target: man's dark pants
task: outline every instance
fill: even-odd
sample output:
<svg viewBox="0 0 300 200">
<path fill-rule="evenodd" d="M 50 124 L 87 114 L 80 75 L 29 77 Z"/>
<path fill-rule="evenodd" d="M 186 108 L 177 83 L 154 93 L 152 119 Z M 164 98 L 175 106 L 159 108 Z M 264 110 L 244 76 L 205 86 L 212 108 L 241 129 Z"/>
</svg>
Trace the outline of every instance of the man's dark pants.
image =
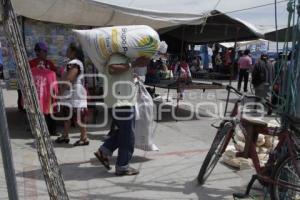
<svg viewBox="0 0 300 200">
<path fill-rule="evenodd" d="M 247 92 L 248 90 L 248 86 L 249 74 L 248 69 L 240 69 L 239 75 L 238 86 L 238 90 L 242 89 L 241 88 L 242 81 L 244 80 L 244 92 Z"/>
<path fill-rule="evenodd" d="M 116 149 L 118 149 L 118 153 L 116 167 L 116 171 L 124 171 L 128 169 L 130 160 L 132 159 L 134 148 L 135 139 L 134 135 L 135 119 L 135 107 L 125 106 L 123 107 L 117 107 L 112 110 L 112 118 L 114 125 L 116 125 L 118 129 L 115 134 L 112 134 L 104 143 L 100 148 L 100 150 L 103 154 L 107 156 L 111 156 Z"/>
</svg>

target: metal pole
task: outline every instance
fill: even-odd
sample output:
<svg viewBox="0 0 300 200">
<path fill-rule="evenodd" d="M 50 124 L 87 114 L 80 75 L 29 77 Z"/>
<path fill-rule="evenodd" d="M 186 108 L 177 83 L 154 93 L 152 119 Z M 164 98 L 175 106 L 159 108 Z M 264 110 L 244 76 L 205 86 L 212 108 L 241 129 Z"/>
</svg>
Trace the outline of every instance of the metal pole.
<svg viewBox="0 0 300 200">
<path fill-rule="evenodd" d="M 2 154 L 2 158 L 3 162 L 6 181 L 7 188 L 8 192 L 8 196 L 10 200 L 18 200 L 17 186 L 14 167 L 13 162 L 12 153 L 9 135 L 7 120 L 6 115 L 4 102 L 3 97 L 3 93 L 1 85 L 0 87 L 0 145 Z"/>
<path fill-rule="evenodd" d="M 230 79 L 229 84 L 231 87 L 232 83 L 232 79 L 234 67 L 234 60 L 237 46 L 237 42 L 240 29 L 240 27 L 237 27 L 236 32 L 236 36 L 234 46 L 234 50 L 232 56 L 231 54 L 232 63 L 230 71 Z M 230 94 L 230 90 L 228 90 L 226 101 L 225 109 L 224 113 L 224 117 L 225 117 L 227 112 L 229 101 Z"/>
<path fill-rule="evenodd" d="M 179 106 L 179 101 L 181 97 L 180 98 L 181 94 L 181 79 L 180 81 L 181 73 L 181 64 L 183 61 L 183 56 L 185 52 L 184 51 L 184 43 L 185 31 L 185 27 L 183 24 L 182 31 L 181 46 L 180 59 L 180 63 L 179 67 L 178 65 L 179 69 L 177 84 L 177 100 L 176 113 L 177 113 Z M 185 59 L 187 59 L 186 55 L 185 54 Z M 179 95 L 179 99 L 178 97 L 178 93 L 180 93 Z M 175 73 L 177 73 L 176 71 Z"/>
</svg>

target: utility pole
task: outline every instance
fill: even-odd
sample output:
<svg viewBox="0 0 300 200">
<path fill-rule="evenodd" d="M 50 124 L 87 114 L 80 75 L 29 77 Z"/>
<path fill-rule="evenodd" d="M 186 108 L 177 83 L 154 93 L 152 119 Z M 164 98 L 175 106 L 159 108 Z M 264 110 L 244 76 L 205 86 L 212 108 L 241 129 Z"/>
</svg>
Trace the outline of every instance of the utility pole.
<svg viewBox="0 0 300 200">
<path fill-rule="evenodd" d="M 17 186 L 15 174 L 15 169 L 14 169 L 12 153 L 10 140 L 9 135 L 8 127 L 5 109 L 2 87 L 0 85 L 0 144 L 5 175 L 8 194 L 9 199 L 12 200 L 18 200 Z"/>
<path fill-rule="evenodd" d="M 36 90 L 31 73 L 26 52 L 19 25 L 12 5 L 11 0 L 1 0 L 2 16 L 3 25 L 6 38 L 9 42 L 13 50 L 17 66 L 17 70 L 20 87 L 23 96 L 28 118 L 33 136 L 35 137 L 36 146 L 39 159 L 46 184 L 50 200 L 67 200 L 69 199 L 59 167 L 47 126 L 43 115 L 41 112 L 37 96 Z"/>
</svg>

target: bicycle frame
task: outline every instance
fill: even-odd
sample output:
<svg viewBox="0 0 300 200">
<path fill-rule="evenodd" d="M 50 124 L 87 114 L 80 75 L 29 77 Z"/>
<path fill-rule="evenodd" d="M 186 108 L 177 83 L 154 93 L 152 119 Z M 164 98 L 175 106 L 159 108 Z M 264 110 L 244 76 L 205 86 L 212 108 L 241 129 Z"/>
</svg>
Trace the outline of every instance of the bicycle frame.
<svg viewBox="0 0 300 200">
<path fill-rule="evenodd" d="M 234 118 L 240 114 L 241 119 L 238 123 L 240 123 L 242 128 L 243 135 L 245 136 L 245 147 L 243 152 L 237 153 L 236 157 L 250 158 L 256 171 L 258 179 L 262 181 L 265 185 L 270 184 L 277 184 L 286 188 L 292 189 L 296 191 L 300 192 L 300 188 L 292 184 L 284 182 L 276 182 L 272 179 L 268 173 L 275 166 L 276 162 L 280 162 L 283 158 L 289 157 L 293 158 L 293 162 L 296 167 L 298 176 L 300 176 L 300 166 L 297 166 L 296 160 L 297 158 L 297 150 L 295 147 L 295 142 L 293 139 L 289 130 L 285 129 L 278 131 L 278 128 L 274 128 L 266 126 L 259 124 L 251 123 L 246 119 L 242 118 L 242 113 L 239 112 L 240 105 L 245 96 L 241 96 L 235 103 L 234 107 L 230 114 L 230 118 Z M 270 154 L 270 156 L 265 166 L 261 166 L 256 148 L 256 144 L 259 134 L 274 136 L 278 136 L 279 142 L 275 148 L 273 152 L 280 152 L 281 148 L 287 147 L 287 154 L 282 158 L 277 158 L 275 153 L 274 155 Z M 234 123 L 233 127 L 228 133 L 226 137 L 226 142 L 222 150 L 222 154 L 225 151 L 228 145 L 234 134 L 234 130 L 237 125 L 237 120 L 232 120 L 232 119 L 228 122 Z"/>
<path fill-rule="evenodd" d="M 226 119 L 222 122 L 223 124 L 219 127 L 218 128 L 218 129 L 222 129 L 223 127 L 226 123 L 227 122 L 232 123 L 232 127 L 233 128 L 229 129 L 228 133 L 226 133 L 225 145 L 224 145 L 222 150 L 221 151 L 222 155 L 225 152 L 228 145 L 230 141 L 233 137 L 234 132 L 236 125 L 236 124 L 233 119 L 226 120 Z M 240 98 L 240 99 L 236 101 L 234 107 L 232 111 L 231 110 L 230 118 L 233 118 L 238 115 L 238 112 L 240 104 L 242 100 L 242 98 Z M 225 116 L 226 114 L 227 107 L 225 110 Z"/>
<path fill-rule="evenodd" d="M 275 182 L 271 177 L 271 173 L 276 163 L 290 156 L 293 160 L 294 165 L 298 175 L 300 178 L 300 169 L 296 162 L 297 156 L 297 150 L 295 149 L 295 145 L 289 130 L 283 130 L 277 131 L 277 128 L 271 128 L 266 126 L 251 124 L 245 119 L 241 119 L 241 126 L 244 128 L 243 133 L 245 137 L 245 147 L 243 152 L 237 153 L 236 157 L 250 158 L 252 161 L 258 178 L 264 186 L 271 185 L 277 185 L 300 192 L 300 188 L 298 186 L 291 184 L 287 182 L 279 181 Z M 261 166 L 256 149 L 256 143 L 259 134 L 269 135 L 274 136 L 279 136 L 279 142 L 275 148 L 273 152 L 277 152 L 277 154 L 270 154 L 268 161 L 265 166 Z M 282 157 L 278 157 L 278 152 L 280 153 L 283 148 L 287 148 L 286 154 Z"/>
<path fill-rule="evenodd" d="M 249 118 L 242 112 L 246 111 L 240 106 L 244 105 L 244 99 L 253 99 L 269 109 L 276 109 L 276 107 L 270 104 L 268 100 L 253 96 L 244 95 L 230 85 L 226 87 L 228 91 L 224 117 L 219 127 L 211 125 L 219 130 L 218 131 L 210 148 L 208 153 L 205 158 L 198 175 L 198 183 L 203 184 L 209 176 L 232 139 L 234 141 L 235 128 L 239 125 L 245 138 L 245 146 L 242 152 L 237 152 L 236 157 L 250 158 L 253 162 L 256 173 L 248 184 L 246 192 L 243 194 L 237 193 L 232 196 L 239 198 L 248 197 L 253 184 L 255 180 L 259 180 L 261 184 L 270 188 L 271 190 L 271 195 L 275 195 L 273 189 L 278 189 L 278 186 L 300 192 L 300 188 L 297 182 L 287 182 L 290 180 L 280 179 L 282 171 L 292 166 L 293 171 L 289 171 L 300 177 L 300 166 L 298 166 L 299 151 L 297 139 L 293 138 L 294 130 L 299 133 L 298 129 L 291 129 L 295 126 L 291 126 L 287 128 L 276 128 L 268 127 L 267 123 L 251 117 Z M 278 136 L 279 141 L 275 148 L 269 154 L 269 158 L 267 162 L 264 166 L 261 166 L 256 148 L 256 144 L 260 134 L 274 136 Z M 228 118 L 226 116 L 228 106 L 228 102 L 231 90 L 232 90 L 241 97 L 236 101 L 232 110 Z M 293 124 L 299 125 L 300 127 L 300 119 Z"/>
</svg>

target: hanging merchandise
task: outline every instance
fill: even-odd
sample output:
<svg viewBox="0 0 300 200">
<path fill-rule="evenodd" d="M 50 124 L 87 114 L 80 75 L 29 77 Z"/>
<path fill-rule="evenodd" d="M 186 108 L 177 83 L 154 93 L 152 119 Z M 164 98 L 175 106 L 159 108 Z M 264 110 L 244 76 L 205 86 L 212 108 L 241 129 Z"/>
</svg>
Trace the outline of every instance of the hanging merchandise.
<svg viewBox="0 0 300 200">
<path fill-rule="evenodd" d="M 132 59 L 143 56 L 150 58 L 155 55 L 158 51 L 162 53 L 166 53 L 167 49 L 167 45 L 165 42 L 161 42 L 158 34 L 155 30 L 148 26 L 140 25 L 135 26 L 119 26 L 100 28 L 89 30 L 74 30 L 74 31 L 78 37 L 83 48 L 96 66 L 98 68 L 99 72 L 103 72 L 103 67 L 109 58 L 113 53 L 120 53 Z"/>
</svg>

